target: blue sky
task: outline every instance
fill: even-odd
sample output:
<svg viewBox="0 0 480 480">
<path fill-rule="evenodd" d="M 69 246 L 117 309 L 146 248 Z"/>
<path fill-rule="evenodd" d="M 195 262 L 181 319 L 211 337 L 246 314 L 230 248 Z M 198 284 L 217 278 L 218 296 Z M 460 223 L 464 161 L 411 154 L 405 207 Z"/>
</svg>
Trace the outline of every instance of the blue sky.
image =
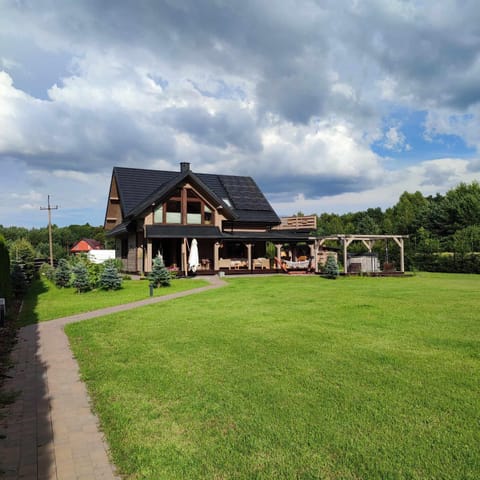
<svg viewBox="0 0 480 480">
<path fill-rule="evenodd" d="M 480 48 L 480 12 L 476 1 L 341 0 L 290 0 L 266 1 L 170 0 L 116 1 L 0 0 L 0 225 L 44 226 L 47 214 L 40 211 L 49 194 L 60 209 L 53 213 L 57 225 L 79 223 L 102 224 L 113 165 L 178 170 L 179 162 L 188 161 L 195 172 L 252 175 L 279 214 L 341 212 L 393 206 L 402 192 L 419 190 L 426 195 L 443 193 L 460 182 L 479 180 Z"/>
</svg>

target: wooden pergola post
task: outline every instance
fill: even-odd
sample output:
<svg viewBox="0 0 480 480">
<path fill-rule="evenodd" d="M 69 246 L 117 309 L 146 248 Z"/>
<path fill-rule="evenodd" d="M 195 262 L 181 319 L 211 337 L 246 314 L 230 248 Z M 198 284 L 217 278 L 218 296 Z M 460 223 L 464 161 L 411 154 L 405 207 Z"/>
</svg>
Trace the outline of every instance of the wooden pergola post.
<svg viewBox="0 0 480 480">
<path fill-rule="evenodd" d="M 352 242 L 355 238 L 346 238 L 344 235 L 342 238 L 343 245 L 343 249 L 344 269 L 344 273 L 347 274 L 348 272 L 348 266 L 347 262 L 348 260 L 347 251 L 348 247 Z"/>
<path fill-rule="evenodd" d="M 396 236 L 392 237 L 395 242 L 396 242 L 400 249 L 400 270 L 403 274 L 405 270 L 404 267 L 404 239 L 401 237 L 394 237 Z"/>
</svg>

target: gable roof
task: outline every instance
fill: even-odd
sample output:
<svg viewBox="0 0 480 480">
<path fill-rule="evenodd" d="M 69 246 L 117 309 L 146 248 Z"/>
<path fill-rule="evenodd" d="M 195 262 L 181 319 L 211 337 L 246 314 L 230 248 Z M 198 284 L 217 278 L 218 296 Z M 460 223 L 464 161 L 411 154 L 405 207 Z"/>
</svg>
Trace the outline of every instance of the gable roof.
<svg viewBox="0 0 480 480">
<path fill-rule="evenodd" d="M 273 225 L 279 224 L 280 220 L 252 177 L 195 173 L 188 169 L 180 172 L 165 171 L 118 167 L 114 167 L 113 172 L 117 185 L 123 217 L 132 219 L 155 202 L 163 199 L 180 183 L 188 180 L 208 196 L 211 201 L 217 204 L 216 207 L 220 207 L 227 218 L 240 222 L 258 222 Z"/>
<path fill-rule="evenodd" d="M 95 239 L 83 238 L 75 243 L 70 250 L 73 253 L 78 252 L 82 252 L 101 249 L 101 243 Z"/>
</svg>

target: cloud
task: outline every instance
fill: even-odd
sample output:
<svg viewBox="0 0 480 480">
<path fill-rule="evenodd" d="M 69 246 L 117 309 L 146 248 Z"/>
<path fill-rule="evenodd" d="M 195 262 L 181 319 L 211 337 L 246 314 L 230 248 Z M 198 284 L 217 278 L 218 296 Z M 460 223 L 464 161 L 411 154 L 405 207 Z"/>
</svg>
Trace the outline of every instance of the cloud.
<svg viewBox="0 0 480 480">
<path fill-rule="evenodd" d="M 400 151 L 407 150 L 411 150 L 411 146 L 406 142 L 406 138 L 405 136 L 398 127 L 391 127 L 386 131 L 385 136 L 384 147 L 389 150 Z"/>
<path fill-rule="evenodd" d="M 369 192 L 378 192 L 385 200 L 392 191 L 391 179 L 411 178 L 409 169 L 396 170 L 388 160 L 373 151 L 375 145 L 382 145 L 386 156 L 401 152 L 408 166 L 417 146 L 405 126 L 395 120 L 397 111 L 425 112 L 424 137 L 434 139 L 454 135 L 478 150 L 480 135 L 477 126 L 480 113 L 478 2 L 445 0 L 441 5 L 425 2 L 369 0 L 347 2 L 303 0 L 258 1 L 250 0 L 240 3 L 187 0 L 161 2 L 146 0 L 134 5 L 127 0 L 59 2 L 41 0 L 34 2 L 3 2 L 0 20 L 0 124 L 0 162 L 29 172 L 24 188 L 45 194 L 42 176 L 49 171 L 57 189 L 63 193 L 62 180 L 81 193 L 90 178 L 97 187 L 107 182 L 113 164 L 176 170 L 179 161 L 189 161 L 197 172 L 221 172 L 252 176 L 278 205 L 298 204 L 327 205 L 371 198 Z M 434 152 L 411 185 L 417 188 L 445 188 L 453 182 L 469 177 L 477 168 L 474 159 L 470 163 L 450 150 L 447 155 Z M 445 155 L 451 167 L 436 162 Z"/>
</svg>

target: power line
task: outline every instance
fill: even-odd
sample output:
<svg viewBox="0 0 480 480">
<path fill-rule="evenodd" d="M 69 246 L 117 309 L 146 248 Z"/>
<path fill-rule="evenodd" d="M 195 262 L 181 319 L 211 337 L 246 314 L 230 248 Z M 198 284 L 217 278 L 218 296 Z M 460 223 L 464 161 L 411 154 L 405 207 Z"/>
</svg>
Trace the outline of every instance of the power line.
<svg viewBox="0 0 480 480">
<path fill-rule="evenodd" d="M 52 210 L 56 210 L 60 207 L 58 205 L 52 206 L 50 204 L 50 195 L 48 195 L 48 206 L 46 207 L 40 207 L 40 210 L 47 210 L 48 212 L 48 225 L 49 241 L 50 263 L 50 264 L 53 268 L 54 263 L 53 262 L 53 244 L 52 239 L 51 218 L 51 212 Z"/>
</svg>

